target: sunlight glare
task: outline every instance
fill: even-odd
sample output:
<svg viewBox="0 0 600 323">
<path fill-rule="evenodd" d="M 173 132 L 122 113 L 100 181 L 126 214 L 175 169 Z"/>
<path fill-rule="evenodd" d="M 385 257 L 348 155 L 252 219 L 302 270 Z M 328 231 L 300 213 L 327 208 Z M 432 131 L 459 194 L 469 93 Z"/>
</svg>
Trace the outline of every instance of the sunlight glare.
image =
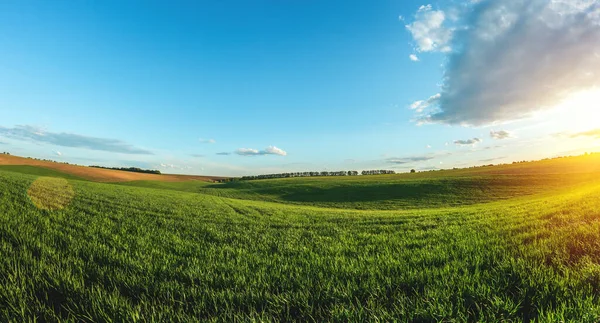
<svg viewBox="0 0 600 323">
<path fill-rule="evenodd" d="M 572 132 L 577 132 L 600 127 L 600 89 L 594 87 L 594 89 L 578 92 L 568 96 L 565 100 L 558 104 L 554 110 L 556 114 L 555 116 L 557 121 L 564 125 L 565 129 Z"/>
<path fill-rule="evenodd" d="M 27 194 L 34 205 L 41 210 L 59 210 L 63 209 L 69 205 L 75 195 L 73 188 L 67 180 L 62 178 L 46 177 L 40 177 L 34 181 L 28 189 Z"/>
</svg>

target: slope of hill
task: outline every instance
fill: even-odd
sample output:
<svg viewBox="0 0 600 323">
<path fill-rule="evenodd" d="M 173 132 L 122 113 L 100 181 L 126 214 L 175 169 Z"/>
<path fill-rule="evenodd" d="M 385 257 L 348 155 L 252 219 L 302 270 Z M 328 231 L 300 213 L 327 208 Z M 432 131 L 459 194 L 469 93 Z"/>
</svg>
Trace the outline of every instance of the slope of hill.
<svg viewBox="0 0 600 323">
<path fill-rule="evenodd" d="M 50 169 L 75 176 L 84 179 L 101 182 L 117 182 L 138 181 L 142 180 L 151 181 L 155 181 L 176 182 L 194 180 L 211 182 L 224 177 L 212 176 L 198 176 L 162 174 L 164 175 L 139 173 L 115 170 L 74 165 L 34 159 L 2 154 L 0 154 L 0 165 L 20 165 L 41 167 Z"/>
<path fill-rule="evenodd" d="M 600 265 L 599 176 L 561 188 L 563 178 L 538 174 L 538 186 L 553 187 L 534 194 L 518 176 L 505 178 L 517 180 L 515 197 L 449 208 L 438 195 L 429 195 L 410 210 L 352 210 L 341 208 L 315 207 L 314 202 L 296 205 L 230 198 L 158 188 L 135 187 L 60 178 L 54 186 L 48 177 L 32 190 L 39 176 L 0 170 L 0 301 L 0 321 L 176 321 L 395 321 L 418 322 L 463 321 L 512 322 L 549 321 L 597 322 L 600 317 Z M 396 185 L 387 186 L 385 190 L 402 190 L 403 176 L 398 176 Z M 427 181 L 410 181 L 410 186 L 420 192 Z M 463 186 L 460 196 L 475 194 L 476 187 Z M 354 178 L 375 185 L 377 176 Z M 51 209 L 39 208 L 47 202 Z M 335 186 L 338 179 L 327 179 Z M 300 186 L 310 188 L 307 181 Z"/>
<path fill-rule="evenodd" d="M 195 182 L 175 182 L 135 181 L 123 183 L 123 185 L 193 192 L 238 199 L 276 202 L 297 205 L 309 205 L 321 207 L 353 209 L 416 209 L 428 207 L 451 207 L 489 202 L 577 187 L 597 180 L 600 176 L 600 154 L 562 158 L 523 163 L 438 171 L 389 175 L 334 177 L 308 177 L 243 181 L 214 184 Z"/>
</svg>

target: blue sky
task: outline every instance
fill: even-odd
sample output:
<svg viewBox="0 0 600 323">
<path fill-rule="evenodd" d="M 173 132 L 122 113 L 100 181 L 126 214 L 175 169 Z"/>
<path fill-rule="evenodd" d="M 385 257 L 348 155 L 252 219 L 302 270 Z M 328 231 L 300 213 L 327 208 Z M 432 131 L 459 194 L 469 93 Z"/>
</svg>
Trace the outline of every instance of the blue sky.
<svg viewBox="0 0 600 323">
<path fill-rule="evenodd" d="M 600 67 L 600 18 L 597 1 L 577 0 L 561 5 L 549 0 L 447 1 L 432 3 L 421 1 L 293 1 L 74 1 L 1 1 L 0 11 L 0 149 L 16 154 L 78 163 L 152 168 L 174 173 L 237 175 L 291 171 L 383 168 L 397 170 L 446 168 L 547 157 L 565 153 L 597 150 L 599 136 L 595 101 L 600 98 L 599 77 L 592 73 Z"/>
</svg>

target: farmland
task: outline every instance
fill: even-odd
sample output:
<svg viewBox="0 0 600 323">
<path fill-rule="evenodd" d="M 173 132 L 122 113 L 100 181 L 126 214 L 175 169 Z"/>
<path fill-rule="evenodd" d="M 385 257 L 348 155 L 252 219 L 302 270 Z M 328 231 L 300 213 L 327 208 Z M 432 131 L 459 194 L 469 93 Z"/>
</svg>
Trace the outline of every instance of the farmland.
<svg viewBox="0 0 600 323">
<path fill-rule="evenodd" d="M 10 167 L 21 166 L 33 166 L 33 167 L 56 171 L 60 173 L 74 176 L 83 179 L 100 182 L 116 182 L 139 181 L 145 180 L 150 181 L 177 182 L 193 180 L 206 181 L 211 181 L 221 177 L 203 176 L 169 175 L 161 175 L 141 173 L 118 171 L 111 169 L 106 169 L 94 167 L 88 167 L 56 162 L 47 160 L 43 160 L 0 154 L 0 166 L 6 166 Z"/>
<path fill-rule="evenodd" d="M 412 174 L 324 178 L 297 178 L 216 184 L 203 181 L 133 181 L 114 183 L 97 183 L 75 174 L 33 165 L 0 167 L 0 321 L 394 321 L 436 322 L 441 321 L 560 321 L 597 322 L 600 316 L 600 170 L 597 155 L 542 162 Z"/>
</svg>

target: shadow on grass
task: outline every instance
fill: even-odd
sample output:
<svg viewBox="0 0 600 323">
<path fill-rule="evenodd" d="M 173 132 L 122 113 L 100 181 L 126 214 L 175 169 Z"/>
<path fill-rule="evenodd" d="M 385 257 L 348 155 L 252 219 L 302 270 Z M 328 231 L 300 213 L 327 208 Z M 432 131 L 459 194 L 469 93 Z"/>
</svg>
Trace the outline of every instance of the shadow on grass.
<svg viewBox="0 0 600 323">
<path fill-rule="evenodd" d="M 461 179 L 426 181 L 408 181 L 360 183 L 337 183 L 333 185 L 313 183 L 275 182 L 242 182 L 212 185 L 205 187 L 225 193 L 229 196 L 269 196 L 281 201 L 296 203 L 320 203 L 331 204 L 354 203 L 383 203 L 393 201 L 408 205 L 420 206 L 443 205 L 457 205 L 470 204 L 512 197 L 525 193 L 520 185 L 503 181 L 476 179 Z"/>
</svg>

